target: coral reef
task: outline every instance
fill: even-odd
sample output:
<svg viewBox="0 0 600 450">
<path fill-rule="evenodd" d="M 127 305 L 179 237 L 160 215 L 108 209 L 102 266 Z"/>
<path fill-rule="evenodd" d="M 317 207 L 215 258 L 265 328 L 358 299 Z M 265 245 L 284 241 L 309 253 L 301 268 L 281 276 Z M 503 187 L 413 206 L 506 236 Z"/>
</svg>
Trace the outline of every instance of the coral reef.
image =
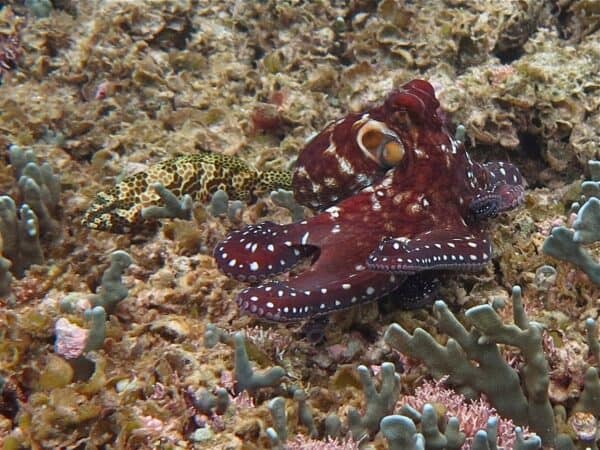
<svg viewBox="0 0 600 450">
<path fill-rule="evenodd" d="M 18 60 L 21 54 L 21 42 L 19 34 L 20 28 L 23 21 L 19 19 L 15 16 L 10 8 L 2 8 L 0 11 L 0 83 L 3 76 L 9 71 L 15 69 Z"/>
<path fill-rule="evenodd" d="M 422 358 L 435 377 L 448 376 L 448 382 L 470 396 L 484 393 L 501 415 L 510 418 L 520 425 L 530 425 L 535 432 L 539 433 L 546 445 L 551 445 L 555 438 L 554 417 L 548 396 L 549 368 L 544 356 L 542 345 L 542 329 L 540 325 L 530 321 L 524 311 L 520 287 L 514 287 L 512 294 L 514 325 L 505 325 L 492 306 L 488 305 L 475 306 L 464 313 L 472 325 L 472 329 L 468 330 L 461 324 L 442 301 L 436 302 L 434 309 L 439 321 L 440 328 L 452 338 L 443 346 L 439 345 L 432 336 L 421 329 L 416 329 L 412 336 L 396 323 L 386 331 L 385 342 L 414 358 Z M 519 375 L 502 357 L 498 344 L 512 345 L 518 347 L 525 361 L 522 375 L 524 385 L 521 389 Z"/>
<path fill-rule="evenodd" d="M 284 368 L 277 366 L 273 367 L 262 373 L 257 373 L 251 368 L 247 353 L 245 346 L 243 335 L 239 332 L 234 335 L 235 355 L 235 373 L 236 386 L 235 388 L 237 392 L 247 391 L 254 395 L 258 389 L 271 386 L 271 387 L 279 385 L 285 373 Z"/>
<path fill-rule="evenodd" d="M 18 210 L 13 199 L 7 195 L 0 197 L 0 236 L 4 244 L 2 249 L 5 256 L 12 261 L 12 270 L 15 275 L 21 277 L 29 266 L 33 264 L 40 264 L 44 262 L 43 251 L 39 239 L 39 225 L 37 216 L 27 204 L 22 205 Z"/>
<path fill-rule="evenodd" d="M 40 235 L 55 238 L 60 234 L 58 221 L 60 196 L 61 189 L 59 176 L 55 174 L 48 163 L 38 164 L 32 149 L 25 150 L 15 145 L 11 145 L 8 149 L 8 154 L 15 178 L 18 182 L 18 195 L 14 195 L 21 200 L 18 208 L 13 198 L 7 195 L 0 196 L 0 243 L 0 253 L 7 257 L 12 263 L 11 268 L 12 273 L 18 277 L 22 277 L 26 269 L 35 264 L 41 264 L 45 261 L 40 241 Z"/>
<path fill-rule="evenodd" d="M 445 426 L 444 433 L 440 431 L 438 418 L 435 410 L 432 405 L 426 403 L 419 418 L 421 433 L 417 433 L 417 429 L 413 421 L 408 417 L 401 415 L 386 416 L 381 422 L 382 433 L 388 441 L 390 450 L 410 449 L 414 450 L 425 449 L 459 449 L 464 448 L 464 433 L 458 432 L 459 422 L 454 418 L 450 418 Z M 490 418 L 485 429 L 478 430 L 468 447 L 472 450 L 482 450 L 496 448 L 511 448 L 517 450 L 533 450 L 541 448 L 541 441 L 537 436 L 525 437 L 521 428 L 517 427 L 514 431 L 515 437 L 508 447 L 499 447 L 502 437 L 506 441 L 506 437 L 498 435 L 498 423 L 497 418 Z"/>
<path fill-rule="evenodd" d="M 595 265 L 600 257 L 595 236 L 598 163 L 600 144 L 600 38 L 597 3 L 584 0 L 545 2 L 540 0 L 413 2 L 395 0 L 334 2 L 153 0 L 26 0 L 0 5 L 0 226 L 2 237 L 0 264 L 0 440 L 5 448 L 169 448 L 260 449 L 278 445 L 288 448 L 536 448 L 553 437 L 556 449 L 597 448 L 600 395 L 598 328 L 599 287 L 579 267 L 542 251 L 553 229 L 568 229 L 567 244 L 584 250 Z M 315 213 L 295 203 L 288 192 L 259 191 L 255 202 L 233 203 L 233 193 L 203 198 L 209 206 L 191 203 L 167 183 L 147 185 L 153 208 L 138 212 L 152 218 L 127 235 L 89 229 L 80 222 L 97 195 L 165 161 L 190 158 L 206 152 L 232 158 L 261 173 L 292 173 L 301 149 L 332 121 L 381 105 L 388 93 L 413 79 L 429 80 L 441 105 L 435 112 L 476 162 L 507 161 L 518 167 L 527 183 L 522 206 L 486 224 L 494 253 L 480 273 L 461 272 L 435 281 L 446 306 L 402 311 L 396 306 L 404 297 L 418 298 L 433 285 L 427 280 L 369 303 L 304 324 L 268 324 L 241 314 L 234 300 L 244 286 L 220 273 L 212 255 L 216 244 L 237 228 L 266 221 L 280 225 L 314 218 Z M 386 344 L 382 335 L 395 322 L 412 337 L 417 329 L 425 330 L 433 349 L 456 348 L 457 356 L 442 371 L 404 353 Z M 490 391 L 490 379 L 475 380 L 487 391 L 490 404 L 455 374 L 458 369 L 482 374 L 489 366 L 469 364 L 444 327 L 452 324 L 476 351 L 496 363 L 495 388 L 517 402 L 507 409 Z M 514 309 L 508 289 L 517 284 L 523 287 L 522 308 Z M 312 261 L 302 261 L 291 274 L 303 273 Z M 505 300 L 506 307 L 496 310 L 497 298 Z M 530 425 L 516 432 L 513 422 Z M 535 421 L 528 410 L 541 411 Z"/>
<path fill-rule="evenodd" d="M 12 276 L 10 272 L 10 267 L 11 269 L 12 264 L 9 260 L 0 256 L 0 296 L 8 296 L 10 293 L 10 287 L 12 280 Z M 1 246 L 0 248 L 0 255 L 1 253 Z"/>
<path fill-rule="evenodd" d="M 600 284 L 600 264 L 582 247 L 600 241 L 600 176 L 597 172 L 600 161 L 590 160 L 588 164 L 592 177 L 592 181 L 582 182 L 582 191 L 589 196 L 581 206 L 577 202 L 572 205 L 571 210 L 577 214 L 572 226 L 573 230 L 563 226 L 553 228 L 551 234 L 545 241 L 542 249 L 546 254 L 571 263 L 583 270 L 595 284 Z"/>
</svg>

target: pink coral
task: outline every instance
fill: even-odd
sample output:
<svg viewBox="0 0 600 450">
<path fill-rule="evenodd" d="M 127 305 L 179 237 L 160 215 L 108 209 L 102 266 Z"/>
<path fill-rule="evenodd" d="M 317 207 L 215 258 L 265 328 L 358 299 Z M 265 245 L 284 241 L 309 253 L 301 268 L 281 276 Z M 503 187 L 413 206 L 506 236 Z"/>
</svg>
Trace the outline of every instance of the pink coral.
<svg viewBox="0 0 600 450">
<path fill-rule="evenodd" d="M 437 381 L 426 381 L 420 386 L 416 388 L 413 395 L 404 396 L 396 406 L 396 410 L 403 405 L 407 405 L 419 411 L 428 403 L 432 404 L 436 403 L 446 407 L 446 417 L 456 417 L 460 422 L 460 429 L 468 437 L 462 449 L 468 449 L 476 432 L 480 430 L 485 430 L 489 418 L 498 416 L 498 427 L 497 437 L 498 446 L 507 449 L 512 449 L 514 441 L 514 425 L 512 420 L 499 417 L 493 407 L 483 398 L 473 401 L 467 399 L 453 390 L 443 386 L 445 379 Z"/>
<path fill-rule="evenodd" d="M 1 79 L 3 74 L 15 68 L 22 51 L 19 33 L 20 21 L 16 19 L 9 7 L 0 14 L 0 22 L 4 21 L 13 25 L 7 31 L 3 30 L 0 33 L 0 77 Z"/>
<path fill-rule="evenodd" d="M 349 438 L 342 440 L 332 439 L 328 437 L 326 441 L 311 439 L 302 435 L 297 435 L 293 441 L 288 441 L 285 447 L 289 450 L 359 450 L 358 443 Z"/>
<path fill-rule="evenodd" d="M 489 76 L 490 83 L 495 86 L 503 83 L 510 77 L 516 73 L 516 69 L 511 65 L 507 65 L 501 64 L 503 65 L 496 65 L 492 67 Z"/>
<path fill-rule="evenodd" d="M 265 351 L 271 350 L 278 359 L 283 359 L 285 352 L 289 349 L 293 342 L 291 335 L 283 334 L 276 330 L 271 328 L 266 328 L 259 326 L 255 326 L 253 327 L 247 327 L 243 329 L 246 338 Z"/>
</svg>

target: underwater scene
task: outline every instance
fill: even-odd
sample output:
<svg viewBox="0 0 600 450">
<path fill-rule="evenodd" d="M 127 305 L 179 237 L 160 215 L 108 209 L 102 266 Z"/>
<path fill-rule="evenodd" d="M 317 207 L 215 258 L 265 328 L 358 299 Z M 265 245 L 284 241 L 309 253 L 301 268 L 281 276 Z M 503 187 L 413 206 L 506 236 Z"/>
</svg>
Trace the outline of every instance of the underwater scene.
<svg viewBox="0 0 600 450">
<path fill-rule="evenodd" d="M 204 1 L 200 0 L 16 0 L 0 2 L 0 449 L 443 450 L 599 449 L 600 431 L 600 3 L 596 0 L 321 0 Z"/>
</svg>

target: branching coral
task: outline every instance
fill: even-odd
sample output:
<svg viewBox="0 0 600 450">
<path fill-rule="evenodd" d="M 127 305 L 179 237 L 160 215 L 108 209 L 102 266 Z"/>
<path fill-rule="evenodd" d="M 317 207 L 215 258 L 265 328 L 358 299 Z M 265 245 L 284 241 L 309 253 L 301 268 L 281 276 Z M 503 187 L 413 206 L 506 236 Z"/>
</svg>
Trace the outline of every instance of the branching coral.
<svg viewBox="0 0 600 450">
<path fill-rule="evenodd" d="M 40 241 L 40 235 L 44 234 L 52 236 L 58 233 L 59 226 L 56 217 L 58 213 L 60 197 L 60 179 L 46 162 L 39 165 L 32 150 L 11 145 L 8 152 L 10 161 L 14 171 L 15 177 L 18 181 L 20 197 L 22 201 L 19 208 L 11 196 L 0 196 L 0 233 L 3 243 L 2 253 L 12 262 L 11 272 L 18 277 L 22 277 L 26 269 L 33 264 L 41 264 L 45 261 Z"/>
<path fill-rule="evenodd" d="M 393 364 L 385 363 L 382 368 L 382 375 L 381 389 L 377 391 L 366 367 L 359 366 L 359 373 L 366 402 L 366 411 L 362 416 L 355 410 L 349 409 L 347 430 L 357 448 L 365 448 L 369 439 L 376 438 L 379 430 L 387 440 L 391 449 L 444 450 L 512 448 L 526 450 L 541 449 L 541 439 L 513 426 L 511 422 L 497 417 L 489 406 L 475 407 L 468 404 L 463 397 L 447 389 L 434 388 L 437 393 L 445 391 L 443 395 L 450 398 L 438 405 L 425 402 L 418 409 L 405 405 L 396 411 L 392 401 L 397 399 L 400 377 L 395 373 Z M 286 400 L 282 397 L 276 397 L 269 402 L 268 406 L 273 419 L 273 427 L 265 430 L 273 449 L 295 448 L 293 442 L 288 441 L 288 415 L 286 411 Z M 325 437 L 335 441 L 310 441 L 317 448 L 327 448 L 337 442 L 341 449 L 350 444 L 339 440 L 342 435 L 341 424 L 336 414 L 329 414 L 323 423 Z M 296 415 L 300 423 L 308 429 L 312 439 L 322 436 L 317 431 L 312 413 L 296 393 L 304 391 L 295 390 L 294 397 L 298 404 Z M 460 402 L 463 411 L 459 412 L 461 417 L 455 417 L 449 409 L 447 417 L 443 417 L 443 409 L 451 402 Z M 423 390 L 423 396 L 430 394 L 432 400 L 441 399 L 431 390 Z M 398 404 L 411 401 L 410 397 L 405 397 Z M 466 429 L 469 435 L 462 431 Z"/>
<path fill-rule="evenodd" d="M 218 189 L 211 197 L 210 203 L 207 208 L 211 215 L 217 217 L 225 214 L 231 221 L 235 221 L 239 220 L 244 204 L 239 200 L 234 200 L 230 201 L 227 194 L 224 190 Z"/>
<path fill-rule="evenodd" d="M 257 372 L 252 369 L 245 346 L 244 338 L 243 334 L 238 332 L 234 334 L 235 356 L 235 369 L 236 389 L 237 393 L 246 390 L 251 393 L 255 393 L 260 388 L 278 386 L 285 374 L 285 370 L 281 367 L 275 366 L 263 372 Z"/>
<path fill-rule="evenodd" d="M 8 259 L 1 257 L 1 246 L 0 248 L 0 296 L 8 296 L 10 292 L 10 288 L 12 280 L 12 276 L 10 272 L 11 263 Z"/>
<path fill-rule="evenodd" d="M 512 296 L 514 325 L 504 324 L 496 311 L 489 304 L 471 308 L 465 313 L 473 327 L 468 331 L 450 311 L 444 301 L 436 301 L 434 310 L 438 318 L 440 328 L 451 337 L 445 345 L 440 345 L 429 333 L 417 327 L 412 336 L 398 324 L 391 325 L 385 335 L 386 342 L 395 348 L 416 359 L 422 359 L 437 379 L 448 374 L 448 383 L 473 396 L 483 392 L 501 415 L 513 419 L 517 424 L 528 425 L 541 436 L 544 442 L 551 443 L 555 436 L 554 417 L 548 397 L 549 371 L 542 349 L 542 327 L 528 319 L 523 307 L 520 288 L 514 287 Z M 523 388 L 519 375 L 502 357 L 498 344 L 505 344 L 519 348 L 526 362 L 522 370 Z"/>
<path fill-rule="evenodd" d="M 126 269 L 132 264 L 133 260 L 129 254 L 121 250 L 117 250 L 110 255 L 110 265 L 104 272 L 101 279 L 100 285 L 94 294 L 71 293 L 60 301 L 60 310 L 64 312 L 71 313 L 79 309 L 87 310 L 94 307 L 102 307 L 107 314 L 112 314 L 119 303 L 128 296 L 128 288 L 123 282 L 122 277 Z"/>
<path fill-rule="evenodd" d="M 514 423 L 509 419 L 498 417 L 496 411 L 485 399 L 467 400 L 464 396 L 449 388 L 444 386 L 445 378 L 436 382 L 428 380 L 416 388 L 413 394 L 403 396 L 397 404 L 397 409 L 411 417 L 418 417 L 413 414 L 424 409 L 426 404 L 431 404 L 439 411 L 445 411 L 445 416 L 450 419 L 454 417 L 460 424 L 460 430 L 464 435 L 466 442 L 470 444 L 478 431 L 486 428 L 489 419 L 497 417 L 496 431 L 498 446 L 510 448 L 514 442 Z"/>
<path fill-rule="evenodd" d="M 390 450 L 422 450 L 426 448 L 430 450 L 457 450 L 463 448 L 464 436 L 459 433 L 459 421 L 455 418 L 450 418 L 446 424 L 442 434 L 436 411 L 432 405 L 426 404 L 423 408 L 422 414 L 419 414 L 420 427 L 421 433 L 417 432 L 417 428 L 413 420 L 407 416 L 399 415 L 386 416 L 381 422 L 382 433 L 388 441 Z M 498 433 L 498 421 L 495 417 L 489 419 L 485 428 L 477 432 L 472 443 L 468 448 L 472 450 L 487 450 L 499 448 Z M 522 429 L 518 427 L 515 430 L 515 443 L 510 448 L 517 450 L 535 450 L 541 448 L 541 441 L 538 436 L 524 437 Z"/>
<path fill-rule="evenodd" d="M 119 302 L 123 300 L 128 294 L 128 288 L 122 283 L 122 276 L 125 270 L 131 265 L 133 261 L 129 254 L 119 250 L 112 253 L 110 257 L 110 266 L 103 274 L 100 287 L 95 295 L 90 298 L 90 302 L 92 306 L 101 306 L 109 314 L 113 312 Z"/>
<path fill-rule="evenodd" d="M 28 204 L 35 213 L 40 225 L 41 234 L 55 234 L 59 226 L 56 219 L 58 215 L 61 189 L 59 176 L 54 173 L 50 165 L 46 162 L 38 164 L 33 149 L 24 149 L 16 145 L 10 145 L 9 150 L 9 157 L 18 183 L 22 204 Z"/>
<path fill-rule="evenodd" d="M 4 243 L 3 248 L 3 253 L 8 259 L 12 261 L 12 272 L 19 277 L 23 276 L 25 270 L 32 264 L 41 264 L 45 261 L 39 238 L 39 226 L 36 214 L 32 210 L 27 204 L 22 205 L 18 210 L 13 199 L 7 195 L 0 197 L 0 234 Z"/>
<path fill-rule="evenodd" d="M 230 399 L 229 394 L 225 388 L 216 388 L 214 394 L 205 389 L 201 389 L 193 394 L 192 398 L 193 406 L 203 413 L 210 416 L 211 414 L 224 415 L 230 404 Z"/>
<path fill-rule="evenodd" d="M 358 372 L 365 396 L 366 406 L 364 414 L 361 415 L 356 409 L 351 408 L 348 413 L 348 424 L 354 440 L 359 441 L 377 432 L 379 428 L 379 422 L 384 416 L 392 413 L 400 391 L 400 376 L 396 373 L 394 364 L 390 363 L 383 363 L 381 368 L 382 380 L 379 391 L 376 390 L 373 379 L 365 366 L 358 366 Z"/>
<path fill-rule="evenodd" d="M 106 324 L 107 314 L 113 313 L 118 303 L 128 295 L 128 288 L 123 284 L 122 279 L 123 272 L 132 262 L 131 258 L 125 251 L 116 251 L 111 254 L 111 264 L 103 274 L 100 286 L 96 294 L 88 295 L 77 293 L 72 293 L 60 302 L 59 307 L 62 312 L 74 313 L 82 309 L 85 320 L 89 322 L 89 328 L 83 328 L 63 317 L 57 319 L 54 326 L 55 332 L 55 353 L 67 359 L 79 378 L 85 379 L 91 375 L 94 363 L 92 359 L 88 358 L 88 353 L 102 348 L 106 337 Z"/>
<path fill-rule="evenodd" d="M 542 250 L 547 254 L 558 259 L 569 262 L 584 271 L 595 284 L 600 284 L 600 265 L 582 246 L 600 241 L 600 175 L 597 168 L 600 162 L 593 160 L 588 163 L 593 180 L 582 183 L 582 191 L 589 197 L 581 207 L 575 203 L 574 208 L 577 212 L 577 217 L 573 224 L 573 230 L 562 226 L 554 228 L 544 243 Z"/>
<path fill-rule="evenodd" d="M 65 318 L 61 318 L 56 321 L 55 328 L 56 339 L 55 346 L 55 353 L 69 359 L 75 359 L 80 357 L 87 352 L 100 349 L 103 345 L 106 334 L 106 313 L 100 305 L 85 311 L 85 317 L 89 320 L 91 325 L 89 329 L 82 328 L 70 322 Z"/>
<path fill-rule="evenodd" d="M 193 200 L 191 196 L 185 193 L 180 200 L 171 190 L 166 188 L 160 183 L 154 183 L 151 186 L 160 197 L 164 205 L 164 206 L 153 205 L 146 207 L 141 210 L 141 215 L 144 220 L 153 220 L 165 218 L 178 218 L 188 220 L 191 218 L 193 204 Z"/>
<path fill-rule="evenodd" d="M 582 391 L 578 402 L 575 407 L 575 411 L 581 411 L 593 414 L 596 419 L 600 417 L 600 378 L 598 366 L 600 368 L 600 344 L 598 341 L 598 328 L 596 320 L 590 318 L 586 320 L 587 342 L 591 354 L 597 367 L 589 367 L 585 373 L 583 391 Z"/>
</svg>

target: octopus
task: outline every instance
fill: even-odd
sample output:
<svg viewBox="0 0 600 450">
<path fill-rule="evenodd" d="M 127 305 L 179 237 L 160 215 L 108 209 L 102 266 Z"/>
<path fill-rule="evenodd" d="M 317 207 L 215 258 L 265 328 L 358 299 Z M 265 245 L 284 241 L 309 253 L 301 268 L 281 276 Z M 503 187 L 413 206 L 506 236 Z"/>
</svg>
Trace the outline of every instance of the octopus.
<svg viewBox="0 0 600 450">
<path fill-rule="evenodd" d="M 431 84 L 423 80 L 413 80 L 388 95 L 383 103 L 359 113 L 351 114 L 331 124 L 309 142 L 300 153 L 293 173 L 292 184 L 296 200 L 316 210 L 316 214 L 308 219 L 289 224 L 268 222 L 253 224 L 231 232 L 215 247 L 214 257 L 220 270 L 228 276 L 252 284 L 239 292 L 235 300 L 242 311 L 266 320 L 284 322 L 310 318 L 376 300 L 398 290 L 401 306 L 412 307 L 417 301 L 412 291 L 429 291 L 437 273 L 448 271 L 473 271 L 482 269 L 492 258 L 491 238 L 486 231 L 490 219 L 519 205 L 524 197 L 523 179 L 515 166 L 506 162 L 477 163 L 471 159 L 462 142 L 449 133 Z M 309 267 L 298 271 L 296 265 L 309 258 Z M 291 271 L 287 276 L 273 277 Z"/>
<path fill-rule="evenodd" d="M 197 154 L 176 157 L 155 164 L 147 170 L 127 177 L 107 191 L 99 192 L 92 203 L 86 211 L 82 220 L 82 224 L 92 229 L 117 233 L 127 233 L 141 228 L 145 223 L 141 210 L 150 206 L 164 206 L 164 202 L 155 188 L 156 184 L 162 185 L 179 199 L 188 194 L 196 202 L 207 202 L 217 190 L 225 191 L 230 200 L 239 200 L 249 203 L 254 202 L 259 194 L 279 189 L 291 189 L 291 176 L 289 172 L 272 170 L 261 172 L 251 167 L 240 158 L 207 151 L 202 151 Z"/>
</svg>

